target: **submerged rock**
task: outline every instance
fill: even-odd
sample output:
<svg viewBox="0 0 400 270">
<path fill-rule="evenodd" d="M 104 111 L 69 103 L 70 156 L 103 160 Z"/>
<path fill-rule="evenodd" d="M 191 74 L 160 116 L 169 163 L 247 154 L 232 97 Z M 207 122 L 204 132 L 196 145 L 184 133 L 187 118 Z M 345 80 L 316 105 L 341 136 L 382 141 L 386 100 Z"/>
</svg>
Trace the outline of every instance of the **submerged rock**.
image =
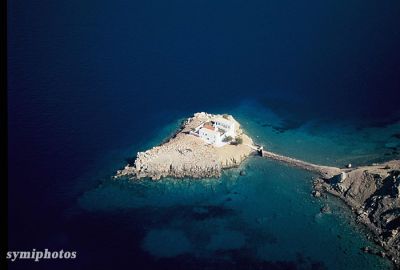
<svg viewBox="0 0 400 270">
<path fill-rule="evenodd" d="M 360 249 L 365 253 L 370 253 L 371 251 L 371 249 L 367 246 Z"/>
<path fill-rule="evenodd" d="M 313 196 L 319 198 L 317 197 L 321 197 L 321 193 L 318 191 L 314 190 L 312 193 Z"/>
<path fill-rule="evenodd" d="M 325 206 L 321 207 L 320 212 L 321 210 L 321 213 L 327 214 L 331 214 L 332 212 L 331 208 L 327 205 L 323 205 Z"/>
</svg>

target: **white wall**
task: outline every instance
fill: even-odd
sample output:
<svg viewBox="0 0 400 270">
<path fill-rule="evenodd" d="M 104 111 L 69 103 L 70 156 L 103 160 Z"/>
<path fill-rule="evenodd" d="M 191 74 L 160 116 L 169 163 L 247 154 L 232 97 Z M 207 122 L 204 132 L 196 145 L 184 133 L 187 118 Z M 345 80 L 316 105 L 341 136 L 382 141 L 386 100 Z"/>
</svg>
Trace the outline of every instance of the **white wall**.
<svg viewBox="0 0 400 270">
<path fill-rule="evenodd" d="M 207 142 L 212 144 L 217 143 L 219 143 L 221 140 L 220 136 L 211 131 L 210 132 L 205 128 L 201 128 L 199 131 L 199 133 L 200 137 L 204 139 Z"/>
<path fill-rule="evenodd" d="M 235 128 L 234 122 L 228 121 L 223 121 L 215 120 L 215 126 L 218 128 L 224 129 L 227 133 L 230 133 L 230 135 L 234 134 Z"/>
</svg>

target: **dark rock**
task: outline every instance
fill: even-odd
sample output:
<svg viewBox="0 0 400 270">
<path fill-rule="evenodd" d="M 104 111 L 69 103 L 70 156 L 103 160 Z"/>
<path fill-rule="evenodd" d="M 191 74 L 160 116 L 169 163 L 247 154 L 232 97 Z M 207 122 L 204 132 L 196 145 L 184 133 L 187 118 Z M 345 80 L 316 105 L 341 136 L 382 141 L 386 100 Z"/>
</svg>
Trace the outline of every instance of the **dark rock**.
<svg viewBox="0 0 400 270">
<path fill-rule="evenodd" d="M 327 214 L 331 214 L 332 212 L 329 206 L 327 205 L 323 205 L 325 206 L 321 207 L 320 212 L 321 210 L 321 213 Z"/>
<path fill-rule="evenodd" d="M 239 174 L 241 176 L 245 176 L 246 175 L 246 171 L 242 170 L 241 170 Z"/>
</svg>

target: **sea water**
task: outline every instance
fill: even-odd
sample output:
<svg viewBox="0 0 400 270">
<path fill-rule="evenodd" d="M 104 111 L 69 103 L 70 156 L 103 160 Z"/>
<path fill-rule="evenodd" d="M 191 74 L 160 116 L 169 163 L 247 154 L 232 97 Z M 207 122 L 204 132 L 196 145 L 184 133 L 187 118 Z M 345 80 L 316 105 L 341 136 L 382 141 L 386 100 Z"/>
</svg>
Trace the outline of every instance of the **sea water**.
<svg viewBox="0 0 400 270">
<path fill-rule="evenodd" d="M 9 261 L 9 269 L 163 269 L 246 268 L 250 269 L 347 268 L 384 269 L 388 264 L 386 260 L 359 253 L 360 246 L 373 246 L 351 222 L 352 218 L 346 207 L 334 198 L 316 199 L 310 196 L 312 175 L 265 159 L 249 158 L 240 168 L 226 171 L 220 179 L 143 181 L 115 181 L 110 178 L 139 152 L 161 143 L 177 129 L 181 120 L 199 111 L 233 114 L 241 123 L 246 132 L 269 150 L 320 164 L 343 166 L 348 163 L 356 165 L 398 158 L 398 120 L 400 41 L 398 33 L 399 0 L 377 5 L 374 1 L 314 1 L 306 4 L 301 1 L 180 1 L 71 0 L 65 1 L 10 1 L 7 6 L 8 160 L 8 250 L 76 250 L 78 259 L 67 261 Z M 330 204 L 333 214 L 320 214 L 320 206 Z M 246 170 L 246 176 L 238 177 L 239 170 Z"/>
<path fill-rule="evenodd" d="M 159 181 L 143 180 L 138 181 L 116 180 L 106 180 L 99 186 L 85 192 L 78 200 L 79 208 L 86 213 L 106 215 L 110 219 L 115 218 L 122 219 L 126 230 L 132 229 L 132 248 L 146 255 L 143 263 L 158 266 L 165 264 L 176 267 L 184 265 L 190 268 L 212 267 L 223 268 L 237 267 L 279 269 L 390 269 L 390 264 L 387 260 L 361 252 L 361 248 L 367 246 L 377 247 L 366 238 L 366 229 L 352 221 L 354 217 L 346 206 L 336 198 L 314 198 L 311 194 L 313 174 L 258 157 L 250 157 L 239 168 L 226 170 L 220 179 L 163 179 Z M 272 126 L 279 126 L 280 118 L 272 112 L 268 112 L 256 102 L 245 101 L 228 113 L 235 115 L 249 134 L 257 141 L 274 151 L 317 163 L 342 166 L 348 163 L 367 163 L 378 158 L 380 153 L 376 151 L 384 145 L 386 139 L 390 141 L 398 123 L 376 130 L 361 129 L 356 133 L 344 130 L 315 123 L 279 133 Z M 148 146 L 155 145 L 180 125 L 178 121 L 159 130 L 159 137 L 151 140 Z M 321 213 L 321 208 L 327 204 L 333 213 Z M 243 177 L 239 175 L 240 170 L 247 172 Z M 376 131 L 382 136 L 374 137 Z M 129 247 L 123 252 L 129 254 Z"/>
</svg>

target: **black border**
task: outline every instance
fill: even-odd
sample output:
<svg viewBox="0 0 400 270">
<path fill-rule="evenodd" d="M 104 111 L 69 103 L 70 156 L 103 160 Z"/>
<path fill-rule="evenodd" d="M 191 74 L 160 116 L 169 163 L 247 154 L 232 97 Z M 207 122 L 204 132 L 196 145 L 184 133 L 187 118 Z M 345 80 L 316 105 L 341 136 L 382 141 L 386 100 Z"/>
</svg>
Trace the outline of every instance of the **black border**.
<svg viewBox="0 0 400 270">
<path fill-rule="evenodd" d="M 3 88 L 1 100 L 1 107 L 3 111 L 1 115 L 2 131 L 4 136 L 4 140 L 2 150 L 4 159 L 2 159 L 2 171 L 3 177 L 1 177 L 1 182 L 2 214 L 4 217 L 2 220 L 2 228 L 6 228 L 5 229 L 2 234 L 2 254 L 0 255 L 4 261 L 7 249 L 8 251 L 8 101 L 8 76 L 7 63 L 8 59 L 7 48 L 8 45 L 7 40 L 7 19 L 8 21 L 7 12 L 7 6 L 8 0 L 2 2 L 2 39 L 3 43 L 1 47 L 2 47 L 2 58 L 1 56 L 2 64 L 2 80 Z M 3 269 L 6 268 L 8 269 L 8 265 L 4 262 L 4 267 L 2 266 Z"/>
</svg>

